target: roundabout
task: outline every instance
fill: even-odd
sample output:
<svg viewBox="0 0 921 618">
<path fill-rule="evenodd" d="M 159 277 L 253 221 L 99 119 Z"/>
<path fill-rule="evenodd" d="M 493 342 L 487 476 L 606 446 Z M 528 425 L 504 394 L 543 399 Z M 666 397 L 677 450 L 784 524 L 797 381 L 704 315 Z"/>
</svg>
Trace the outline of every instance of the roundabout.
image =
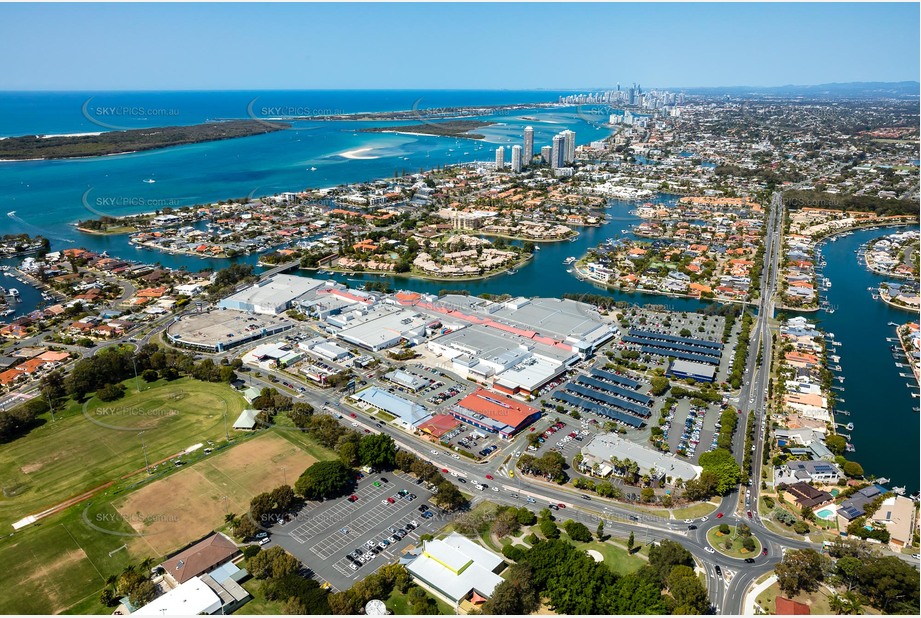
<svg viewBox="0 0 921 618">
<path fill-rule="evenodd" d="M 739 526 L 727 524 L 720 524 L 709 529 L 706 534 L 707 543 L 713 550 L 726 557 L 740 560 L 753 559 L 761 555 L 763 544 L 751 531 L 745 523 Z"/>
</svg>

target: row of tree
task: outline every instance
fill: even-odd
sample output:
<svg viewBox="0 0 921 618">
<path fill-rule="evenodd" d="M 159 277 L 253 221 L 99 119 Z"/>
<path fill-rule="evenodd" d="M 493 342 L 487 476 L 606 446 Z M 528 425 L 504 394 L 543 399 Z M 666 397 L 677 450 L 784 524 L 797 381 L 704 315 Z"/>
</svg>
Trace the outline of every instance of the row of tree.
<svg viewBox="0 0 921 618">
<path fill-rule="evenodd" d="M 623 576 L 617 575 L 603 563 L 599 563 L 569 542 L 552 538 L 537 542 L 529 549 L 523 551 L 518 562 L 510 568 L 508 575 L 496 588 L 483 607 L 483 614 L 527 614 L 539 609 L 541 598 L 546 598 L 554 611 L 561 614 L 702 614 L 710 609 L 707 591 L 693 572 L 694 563 L 690 554 L 677 543 L 667 540 L 650 549 L 649 564 L 637 571 Z"/>
<path fill-rule="evenodd" d="M 921 586 L 918 570 L 895 556 L 882 557 L 865 543 L 850 539 L 837 539 L 830 548 L 828 557 L 812 549 L 788 550 L 775 569 L 781 591 L 788 596 L 793 596 L 803 591 L 809 592 L 817 590 L 824 583 L 840 588 L 845 595 L 836 594 L 831 600 L 833 610 L 839 613 L 862 613 L 862 605 L 868 605 L 886 614 L 906 614 L 917 615 L 919 606 L 919 590 Z"/>
</svg>

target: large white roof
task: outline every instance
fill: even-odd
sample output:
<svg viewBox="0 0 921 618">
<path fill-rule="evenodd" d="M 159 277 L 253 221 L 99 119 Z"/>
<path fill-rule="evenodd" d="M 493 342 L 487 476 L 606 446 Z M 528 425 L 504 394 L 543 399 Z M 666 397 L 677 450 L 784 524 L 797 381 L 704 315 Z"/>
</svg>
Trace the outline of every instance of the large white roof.
<svg viewBox="0 0 921 618">
<path fill-rule="evenodd" d="M 220 609 L 221 601 L 215 592 L 196 576 L 137 610 L 131 615 L 178 616 L 194 616 L 200 614 L 211 614 Z"/>
<path fill-rule="evenodd" d="M 502 563 L 502 558 L 456 533 L 452 533 L 446 539 L 429 541 L 424 544 L 423 551 L 418 557 L 407 565 L 407 569 L 416 577 L 432 586 L 456 602 L 465 597 L 473 590 L 485 597 L 490 597 L 496 586 L 504 580 L 492 571 Z"/>
</svg>

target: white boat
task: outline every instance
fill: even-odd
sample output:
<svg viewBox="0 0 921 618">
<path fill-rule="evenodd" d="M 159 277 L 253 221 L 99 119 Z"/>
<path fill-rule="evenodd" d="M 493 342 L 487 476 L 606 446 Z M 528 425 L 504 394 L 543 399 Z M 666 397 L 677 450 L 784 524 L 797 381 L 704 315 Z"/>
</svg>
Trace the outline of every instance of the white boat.
<svg viewBox="0 0 921 618">
<path fill-rule="evenodd" d="M 153 179 L 144 179 L 143 182 L 149 184 L 150 184 L 157 182 Z"/>
<path fill-rule="evenodd" d="M 316 171 L 317 169 L 316 167 L 313 167 L 309 168 L 309 171 Z"/>
<path fill-rule="evenodd" d="M 8 292 L 8 295 L 12 297 L 17 298 L 20 296 L 18 289 L 14 288 L 10 288 Z"/>
<path fill-rule="evenodd" d="M 571 264 L 576 261 L 576 258 L 571 256 L 565 259 L 563 263 L 567 265 L 570 264 Z"/>
</svg>

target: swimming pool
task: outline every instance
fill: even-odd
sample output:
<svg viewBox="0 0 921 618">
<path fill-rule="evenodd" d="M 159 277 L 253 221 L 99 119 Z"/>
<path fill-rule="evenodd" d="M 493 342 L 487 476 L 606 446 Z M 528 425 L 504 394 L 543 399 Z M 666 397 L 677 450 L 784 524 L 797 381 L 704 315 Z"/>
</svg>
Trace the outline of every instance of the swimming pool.
<svg viewBox="0 0 921 618">
<path fill-rule="evenodd" d="M 828 520 L 834 519 L 836 512 L 833 510 L 825 508 L 815 513 L 817 517 Z"/>
</svg>

